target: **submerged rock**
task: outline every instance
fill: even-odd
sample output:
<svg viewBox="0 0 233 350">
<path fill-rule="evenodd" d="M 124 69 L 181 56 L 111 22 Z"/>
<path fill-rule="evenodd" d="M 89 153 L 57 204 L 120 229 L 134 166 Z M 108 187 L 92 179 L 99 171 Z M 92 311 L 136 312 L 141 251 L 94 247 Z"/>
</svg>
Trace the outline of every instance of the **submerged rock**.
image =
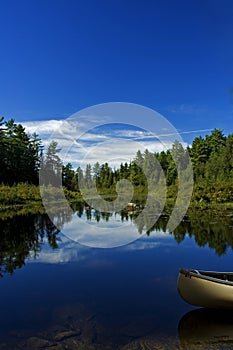
<svg viewBox="0 0 233 350">
<path fill-rule="evenodd" d="M 81 334 L 81 330 L 79 329 L 78 329 L 74 331 L 70 330 L 63 331 L 58 333 L 54 336 L 54 340 L 58 341 L 62 341 L 68 339 L 72 337 L 77 337 Z"/>
<path fill-rule="evenodd" d="M 55 343 L 49 341 L 49 340 L 37 337 L 31 337 L 27 339 L 25 344 L 25 348 L 30 349 L 44 349 L 49 347 L 56 344 L 53 344 Z"/>
</svg>

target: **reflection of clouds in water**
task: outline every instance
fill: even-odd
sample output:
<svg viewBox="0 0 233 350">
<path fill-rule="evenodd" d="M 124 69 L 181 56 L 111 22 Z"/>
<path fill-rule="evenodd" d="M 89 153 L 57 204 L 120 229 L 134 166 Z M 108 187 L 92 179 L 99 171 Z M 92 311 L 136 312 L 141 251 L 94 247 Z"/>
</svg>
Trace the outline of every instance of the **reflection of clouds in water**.
<svg viewBox="0 0 233 350">
<path fill-rule="evenodd" d="M 105 218 L 101 218 L 97 223 L 95 216 L 95 212 L 94 210 L 90 212 L 90 216 L 87 221 L 86 216 L 80 217 L 73 213 L 72 219 L 63 225 L 61 230 L 68 238 L 85 246 L 101 248 L 114 248 L 129 244 L 136 240 L 140 239 L 146 234 L 147 230 L 146 224 L 149 220 L 148 217 L 142 218 L 142 222 L 138 224 L 142 224 L 140 229 L 142 233 L 139 233 L 139 229 L 135 221 L 135 219 L 129 218 L 123 221 L 119 213 L 111 214 Z M 154 236 L 157 238 L 166 236 L 168 232 L 164 233 L 163 231 L 152 231 L 149 236 Z M 135 217 L 137 221 L 139 216 Z"/>
<path fill-rule="evenodd" d="M 84 256 L 82 256 L 80 248 L 81 248 L 79 244 L 74 242 L 70 240 L 65 236 L 61 235 L 59 235 L 61 240 L 62 241 L 58 243 L 59 248 L 53 249 L 51 248 L 47 242 L 46 241 L 41 251 L 36 259 L 32 259 L 34 254 L 32 251 L 31 256 L 32 258 L 27 262 L 33 262 L 57 264 L 58 263 L 65 263 L 73 261 L 78 261 L 83 260 Z"/>
<path fill-rule="evenodd" d="M 79 218 L 77 216 L 73 216 L 72 221 L 64 224 L 62 231 L 69 238 L 76 242 L 92 247 L 99 247 L 104 248 L 115 247 L 127 244 L 139 238 L 140 238 L 137 228 L 131 221 L 127 221 L 123 226 L 115 216 L 111 216 L 108 221 L 102 220 L 98 223 Z"/>
<path fill-rule="evenodd" d="M 36 259 L 31 258 L 28 262 L 35 263 L 39 263 L 60 264 L 64 263 L 85 261 L 92 266 L 99 266 L 100 262 L 99 249 L 92 248 L 83 246 L 78 243 L 68 239 L 67 237 L 62 234 L 60 235 L 61 241 L 59 244 L 59 248 L 53 250 L 46 243 Z M 153 233 L 153 237 L 142 237 L 134 242 L 119 248 L 114 249 L 114 252 L 121 252 L 156 249 L 162 247 L 173 246 L 176 244 L 173 238 L 170 234 L 158 231 Z M 112 263 L 110 261 L 104 260 L 104 265 L 108 265 Z M 101 259 L 101 265 L 103 262 Z"/>
<path fill-rule="evenodd" d="M 166 247 L 168 244 L 174 246 L 174 239 L 171 239 L 171 235 L 167 234 L 164 233 L 160 235 L 160 232 L 156 238 L 150 238 L 148 237 L 144 239 L 143 238 L 138 240 L 132 244 L 129 244 L 123 247 L 122 248 L 123 251 L 145 250 L 154 249 L 165 245 Z M 156 231 L 155 235 L 157 233 Z"/>
</svg>

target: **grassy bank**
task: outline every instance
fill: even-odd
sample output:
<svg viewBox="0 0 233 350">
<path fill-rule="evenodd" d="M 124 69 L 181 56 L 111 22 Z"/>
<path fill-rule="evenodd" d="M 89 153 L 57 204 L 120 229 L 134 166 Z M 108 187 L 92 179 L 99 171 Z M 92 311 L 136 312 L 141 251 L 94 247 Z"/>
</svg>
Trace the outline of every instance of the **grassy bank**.
<svg viewBox="0 0 233 350">
<path fill-rule="evenodd" d="M 21 183 L 14 186 L 1 185 L 0 188 L 0 201 L 1 207 L 4 206 L 11 206 L 22 205 L 30 203 L 38 203 L 42 202 L 40 194 L 40 190 L 38 186 L 31 185 L 23 183 Z"/>
<path fill-rule="evenodd" d="M 233 210 L 233 183 L 228 182 L 226 183 L 209 183 L 195 184 L 193 191 L 192 198 L 190 203 L 189 210 Z M 22 207 L 32 207 L 39 210 L 43 207 L 40 190 L 39 186 L 22 183 L 13 186 L 0 185 L 0 206 L 1 210 L 12 209 Z M 177 195 L 177 185 L 172 185 L 167 188 L 166 206 L 172 208 L 175 203 Z M 70 191 L 63 187 L 64 194 L 68 201 L 72 202 L 79 201 L 84 201 L 79 191 Z M 61 191 L 53 187 L 46 188 L 46 197 L 53 202 L 55 202 L 58 195 Z M 133 200 L 140 201 L 140 199 L 146 203 L 147 193 L 143 193 L 142 188 L 136 188 L 134 195 Z M 116 191 L 107 191 L 105 188 L 100 194 L 105 196 L 108 195 L 113 196 L 112 199 L 116 198 Z M 85 195 L 86 198 L 90 197 L 87 192 Z"/>
<path fill-rule="evenodd" d="M 38 207 L 42 207 L 42 201 L 40 187 L 38 186 L 32 185 L 25 183 L 20 183 L 14 186 L 0 185 L 0 206 L 1 210 L 9 208 L 26 207 L 31 206 Z M 71 201 L 80 200 L 82 199 L 79 192 L 72 192 L 63 187 L 64 193 L 67 199 Z M 46 197 L 52 201 L 56 200 L 57 194 L 61 192 L 60 190 L 51 186 L 46 189 Z"/>
</svg>

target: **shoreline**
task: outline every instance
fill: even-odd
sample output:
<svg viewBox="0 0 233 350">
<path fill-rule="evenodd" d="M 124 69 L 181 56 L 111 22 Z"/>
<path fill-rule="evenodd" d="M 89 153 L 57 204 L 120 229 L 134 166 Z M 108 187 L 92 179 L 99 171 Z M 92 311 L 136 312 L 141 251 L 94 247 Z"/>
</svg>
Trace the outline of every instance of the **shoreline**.
<svg viewBox="0 0 233 350">
<path fill-rule="evenodd" d="M 187 215 L 191 215 L 195 212 L 210 212 L 216 215 L 228 214 L 228 215 L 233 217 L 229 212 L 233 210 L 233 200 L 228 200 L 233 198 L 232 194 L 233 189 L 230 183 L 225 188 L 222 183 L 215 186 L 212 184 L 208 186 L 200 185 L 195 185 L 191 201 L 187 210 Z M 22 183 L 12 186 L 0 185 L 0 214 L 7 211 L 12 211 L 18 213 L 23 212 L 23 213 L 27 212 L 40 213 L 45 211 L 40 193 L 40 188 L 39 186 Z M 177 186 L 171 186 L 167 188 L 167 196 L 165 205 L 163 211 L 167 214 L 171 213 L 176 200 L 177 190 Z M 70 204 L 81 203 L 86 203 L 79 191 L 73 192 L 63 188 L 66 199 Z M 137 193 L 136 188 L 133 200 L 140 204 L 140 201 L 146 203 L 147 198 L 147 194 L 143 193 Z M 61 193 L 60 189 L 50 187 L 48 193 L 51 200 L 57 202 L 56 198 L 57 194 Z M 107 198 L 116 198 L 116 193 L 111 193 L 107 194 L 103 190 L 101 196 Z M 149 197 L 153 199 L 153 193 Z M 225 191 L 227 194 L 225 197 Z"/>
</svg>

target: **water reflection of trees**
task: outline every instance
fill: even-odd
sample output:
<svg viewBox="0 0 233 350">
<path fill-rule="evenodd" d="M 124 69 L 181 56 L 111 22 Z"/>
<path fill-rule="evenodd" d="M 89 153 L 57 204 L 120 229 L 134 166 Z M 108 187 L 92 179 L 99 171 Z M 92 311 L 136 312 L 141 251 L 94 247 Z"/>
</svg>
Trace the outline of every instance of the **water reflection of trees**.
<svg viewBox="0 0 233 350">
<path fill-rule="evenodd" d="M 203 247 L 207 245 L 212 249 L 214 249 L 217 255 L 224 255 L 229 247 L 233 249 L 233 221 L 232 217 L 227 216 L 213 217 L 208 213 L 203 213 L 197 212 L 185 217 L 172 234 L 177 242 L 180 243 L 184 240 L 186 236 L 193 237 L 195 241 L 199 247 Z M 161 230 L 165 233 L 169 215 L 161 215 L 156 223 L 148 232 L 148 234 L 156 230 Z"/>
<path fill-rule="evenodd" d="M 180 242 L 185 236 L 185 231 L 190 237 L 194 237 L 195 241 L 199 247 L 203 247 L 207 245 L 212 249 L 214 249 L 217 255 L 224 255 L 229 247 L 233 249 L 233 221 L 231 217 L 227 216 L 213 217 L 208 213 L 200 215 L 200 212 L 190 215 L 187 221 L 181 223 L 174 232 L 175 239 L 180 238 Z"/>
<path fill-rule="evenodd" d="M 25 264 L 25 260 L 31 256 L 37 257 L 45 241 L 46 240 L 53 249 L 58 248 L 58 239 L 57 235 L 59 231 L 48 218 L 47 215 L 37 214 L 32 215 L 16 215 L 10 219 L 0 220 L 0 277 L 7 273 L 12 274 L 16 268 L 20 268 Z"/>
<path fill-rule="evenodd" d="M 58 248 L 58 236 L 59 231 L 45 214 L 16 215 L 7 219 L 0 220 L 0 277 L 7 273 L 12 274 L 16 268 L 20 268 L 25 264 L 25 260 L 31 256 L 37 257 L 45 241 L 47 241 L 52 248 Z M 225 216 L 221 215 L 218 217 L 212 215 L 208 212 L 199 212 L 201 211 L 186 216 L 172 234 L 177 243 L 181 243 L 186 236 L 193 237 L 198 246 L 203 247 L 207 245 L 216 252 L 219 256 L 225 254 L 229 246 L 233 250 L 233 217 L 229 214 Z M 121 222 L 130 221 L 134 223 L 138 230 L 139 234 L 145 233 L 149 236 L 153 233 L 156 237 L 156 231 L 166 232 L 166 227 L 169 219 L 169 215 L 164 213 L 159 216 L 155 209 L 150 212 L 142 211 L 133 211 L 123 210 L 119 213 L 103 212 L 95 210 L 88 205 L 81 202 L 72 204 L 72 208 L 76 215 L 80 217 L 86 217 L 86 220 L 99 222 L 103 220 L 107 222 L 116 215 Z M 59 227 L 62 228 L 63 224 L 71 220 L 71 216 L 61 209 L 59 217 L 54 221 L 59 222 Z"/>
<path fill-rule="evenodd" d="M 217 255 L 224 255 L 229 247 L 233 249 L 233 216 L 226 213 L 219 213 L 219 215 L 210 211 L 203 212 L 199 211 L 191 213 L 185 217 L 175 230 L 171 233 L 178 244 L 184 240 L 186 236 L 193 237 L 198 246 L 201 247 L 208 245 L 210 249 L 214 249 Z M 159 214 L 159 208 L 155 206 L 152 210 L 142 211 L 135 210 L 135 211 L 122 210 L 119 214 L 122 222 L 127 221 L 132 221 L 137 227 L 139 234 L 145 233 L 146 232 L 149 237 L 154 232 L 158 231 L 166 232 L 167 223 L 169 219 L 169 215 L 165 213 Z M 75 205 L 72 210 L 76 210 L 77 215 L 80 216 L 85 215 L 87 220 L 93 220 L 98 222 L 101 220 L 109 221 L 109 219 L 115 215 L 115 213 L 101 212 L 93 209 L 89 206 L 80 203 Z"/>
</svg>

